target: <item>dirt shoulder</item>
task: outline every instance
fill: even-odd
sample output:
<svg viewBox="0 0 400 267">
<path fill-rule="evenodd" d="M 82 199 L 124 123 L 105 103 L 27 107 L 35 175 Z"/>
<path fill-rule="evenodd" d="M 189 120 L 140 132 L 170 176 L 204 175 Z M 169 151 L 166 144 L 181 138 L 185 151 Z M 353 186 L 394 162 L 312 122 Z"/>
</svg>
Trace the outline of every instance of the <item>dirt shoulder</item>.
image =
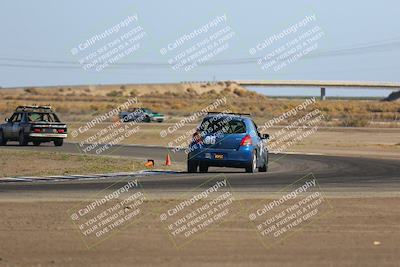
<svg viewBox="0 0 400 267">
<path fill-rule="evenodd" d="M 321 128 L 311 135 L 297 143 L 287 150 L 303 153 L 317 153 L 330 155 L 363 157 L 384 158 L 389 158 L 400 159 L 400 130 L 395 129 L 356 128 Z"/>
<path fill-rule="evenodd" d="M 242 208 L 254 205 L 256 200 L 247 200 L 235 201 L 233 209 L 239 211 L 239 216 L 226 220 L 178 250 L 172 244 L 156 213 L 139 222 L 134 223 L 88 251 L 67 215 L 66 211 L 79 202 L 73 201 L 22 201 L 4 200 L 0 201 L 0 209 L 2 213 L 0 220 L 0 259 L 0 266 L 30 266 L 34 265 L 47 266 L 148 266 L 152 265 L 175 266 L 257 266 L 397 266 L 400 259 L 399 247 L 400 233 L 399 225 L 400 215 L 397 211 L 400 203 L 400 198 L 336 198 L 328 200 L 333 209 L 328 215 L 318 218 L 311 223 L 294 231 L 292 237 L 280 240 L 270 247 L 265 249 Z M 155 201 L 153 209 L 163 208 L 169 200 Z"/>
<path fill-rule="evenodd" d="M 145 161 L 124 157 L 87 155 L 56 152 L 42 151 L 14 150 L 5 148 L 1 148 L 0 153 L 0 177 L 27 176 L 49 176 L 53 175 L 94 174 L 121 172 L 131 172 L 149 169 L 144 166 Z M 163 169 L 165 166 L 157 166 L 158 169 Z"/>
</svg>

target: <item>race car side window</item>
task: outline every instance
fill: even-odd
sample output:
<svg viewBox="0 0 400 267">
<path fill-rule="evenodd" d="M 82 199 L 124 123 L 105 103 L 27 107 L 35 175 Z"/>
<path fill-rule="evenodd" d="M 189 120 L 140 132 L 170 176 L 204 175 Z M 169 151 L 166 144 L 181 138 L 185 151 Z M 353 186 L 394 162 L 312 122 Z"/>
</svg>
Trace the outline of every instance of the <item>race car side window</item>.
<svg viewBox="0 0 400 267">
<path fill-rule="evenodd" d="M 21 120 L 21 113 L 14 113 L 10 120 L 10 121 L 14 123 L 15 122 L 20 122 Z"/>
<path fill-rule="evenodd" d="M 54 123 L 55 122 L 60 122 L 60 120 L 56 114 L 54 113 L 51 114 L 53 118 Z"/>
<path fill-rule="evenodd" d="M 16 119 L 16 122 L 21 122 L 22 118 L 22 113 L 19 113 Z"/>
<path fill-rule="evenodd" d="M 10 117 L 9 122 L 14 122 L 15 118 L 16 120 L 17 114 L 15 113 Z"/>
<path fill-rule="evenodd" d="M 261 135 L 258 130 L 258 128 L 254 121 L 251 121 L 253 125 L 255 131 L 260 138 L 261 136 Z"/>
</svg>

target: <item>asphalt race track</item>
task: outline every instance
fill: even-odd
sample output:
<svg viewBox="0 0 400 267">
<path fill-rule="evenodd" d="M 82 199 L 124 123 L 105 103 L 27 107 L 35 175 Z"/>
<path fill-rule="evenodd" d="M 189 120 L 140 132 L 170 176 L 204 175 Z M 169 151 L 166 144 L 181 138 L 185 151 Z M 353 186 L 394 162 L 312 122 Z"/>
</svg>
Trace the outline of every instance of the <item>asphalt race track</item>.
<svg viewBox="0 0 400 267">
<path fill-rule="evenodd" d="M 316 177 L 318 182 L 325 189 L 334 188 L 369 191 L 398 189 L 400 182 L 400 161 L 384 159 L 380 159 L 348 157 L 316 155 L 286 154 L 270 154 L 270 161 L 268 173 L 247 174 L 241 169 L 210 168 L 210 172 L 190 174 L 184 172 L 170 173 L 165 173 L 139 178 L 143 188 L 150 190 L 173 191 L 187 191 L 218 175 L 223 175 L 228 178 L 233 190 L 248 192 L 273 191 L 290 184 L 300 178 L 311 173 Z M 117 188 L 119 185 L 114 177 L 104 179 L 63 181 L 59 182 L 46 182 L 26 183 L 22 182 L 14 183 L 0 183 L 0 192 L 21 191 L 36 191 L 59 190 L 63 191 L 76 190 L 100 190 L 109 186 Z M 184 152 L 173 153 L 169 149 L 161 147 L 137 146 L 118 146 L 113 149 L 112 155 L 144 159 L 150 158 L 160 162 L 165 159 L 165 155 L 169 152 L 173 162 L 185 162 L 186 157 Z M 56 147 L 49 145 L 20 147 L 16 145 L 7 146 L 7 149 L 15 149 L 68 152 L 73 153 L 79 153 L 78 145 L 66 142 L 63 147 Z"/>
</svg>

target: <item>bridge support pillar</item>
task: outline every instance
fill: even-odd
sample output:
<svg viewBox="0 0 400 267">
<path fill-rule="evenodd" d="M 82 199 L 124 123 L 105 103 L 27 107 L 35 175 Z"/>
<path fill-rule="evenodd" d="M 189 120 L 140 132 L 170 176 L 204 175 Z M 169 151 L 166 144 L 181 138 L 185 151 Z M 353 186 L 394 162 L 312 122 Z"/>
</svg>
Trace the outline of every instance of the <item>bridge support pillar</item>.
<svg viewBox="0 0 400 267">
<path fill-rule="evenodd" d="M 321 86 L 320 96 L 320 100 L 322 100 L 322 101 L 326 99 L 326 88 L 322 87 Z"/>
</svg>

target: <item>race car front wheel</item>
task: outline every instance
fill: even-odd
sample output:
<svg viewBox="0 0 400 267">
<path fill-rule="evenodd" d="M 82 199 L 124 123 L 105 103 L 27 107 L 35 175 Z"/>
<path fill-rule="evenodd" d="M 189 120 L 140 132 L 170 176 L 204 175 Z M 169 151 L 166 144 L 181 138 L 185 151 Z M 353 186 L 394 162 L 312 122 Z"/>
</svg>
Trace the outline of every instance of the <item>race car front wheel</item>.
<svg viewBox="0 0 400 267">
<path fill-rule="evenodd" d="M 268 157 L 267 155 L 264 159 L 264 162 L 261 168 L 260 166 L 258 169 L 259 172 L 267 172 L 268 168 Z"/>
<path fill-rule="evenodd" d="M 7 141 L 7 140 L 8 139 L 4 138 L 4 135 L 2 131 L 0 131 L 0 145 L 2 146 L 6 145 Z"/>
</svg>

